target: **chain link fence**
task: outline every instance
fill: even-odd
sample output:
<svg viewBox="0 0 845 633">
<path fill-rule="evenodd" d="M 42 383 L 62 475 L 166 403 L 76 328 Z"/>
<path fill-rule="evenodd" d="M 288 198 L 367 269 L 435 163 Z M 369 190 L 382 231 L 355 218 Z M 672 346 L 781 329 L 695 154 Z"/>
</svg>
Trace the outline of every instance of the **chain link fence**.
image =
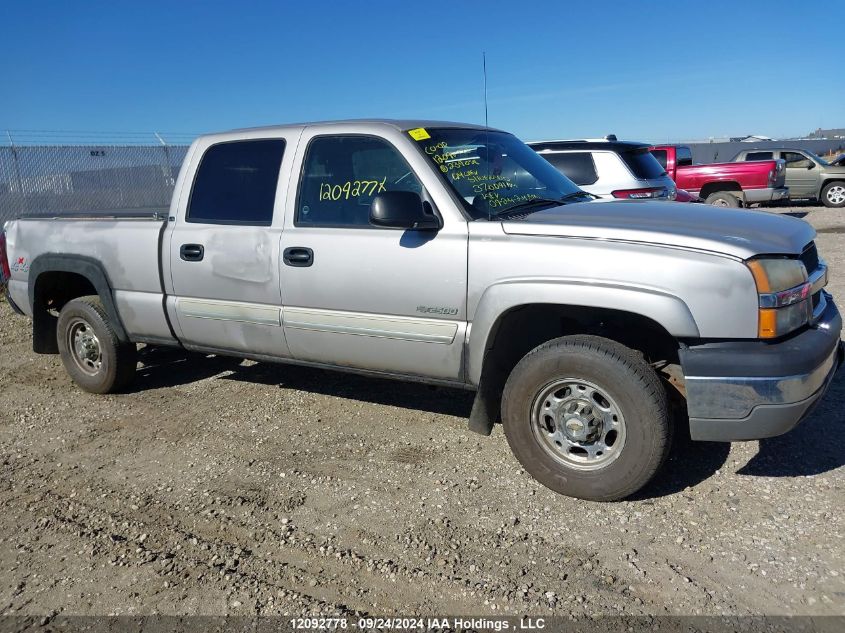
<svg viewBox="0 0 845 633">
<path fill-rule="evenodd" d="M 179 169 L 190 146 L 181 144 L 174 145 L 161 143 L 156 145 L 122 144 L 95 145 L 89 144 L 67 145 L 10 145 L 0 147 L 0 223 L 25 214 L 61 215 L 67 213 L 144 212 L 168 208 Z M 691 143 L 694 162 L 701 163 L 728 160 L 743 148 L 798 147 L 820 153 L 842 151 L 843 141 L 808 141 L 804 140 L 755 143 Z"/>
<path fill-rule="evenodd" d="M 120 211 L 153 211 L 168 208 L 178 172 L 187 152 L 188 145 L 29 145 L 0 147 L 0 223 L 25 214 L 59 215 L 65 213 Z"/>
</svg>

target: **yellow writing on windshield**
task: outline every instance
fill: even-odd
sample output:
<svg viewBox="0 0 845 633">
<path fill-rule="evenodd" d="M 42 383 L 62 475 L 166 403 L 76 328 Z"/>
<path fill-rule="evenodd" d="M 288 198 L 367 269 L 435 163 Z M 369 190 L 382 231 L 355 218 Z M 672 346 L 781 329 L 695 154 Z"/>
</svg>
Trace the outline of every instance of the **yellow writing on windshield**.
<svg viewBox="0 0 845 633">
<path fill-rule="evenodd" d="M 372 196 L 385 191 L 386 175 L 381 181 L 373 180 L 360 180 L 348 181 L 341 184 L 321 183 L 319 191 L 319 201 L 336 201 L 342 199 L 347 199 L 365 196 Z"/>
<path fill-rule="evenodd" d="M 491 208 L 497 208 L 505 206 L 511 206 L 516 203 L 524 202 L 539 198 L 539 196 L 534 193 L 510 196 L 502 196 L 496 192 L 492 192 L 483 196 Z"/>
<path fill-rule="evenodd" d="M 436 144 L 427 146 L 426 145 L 425 150 L 426 154 L 431 155 L 435 155 L 439 153 L 439 152 L 447 147 L 447 144 L 444 140 Z"/>
<path fill-rule="evenodd" d="M 438 166 L 443 173 L 469 166 L 480 165 L 478 158 L 467 158 L 465 159 L 453 159 L 443 162 Z M 439 157 L 434 157 L 435 161 Z"/>
</svg>

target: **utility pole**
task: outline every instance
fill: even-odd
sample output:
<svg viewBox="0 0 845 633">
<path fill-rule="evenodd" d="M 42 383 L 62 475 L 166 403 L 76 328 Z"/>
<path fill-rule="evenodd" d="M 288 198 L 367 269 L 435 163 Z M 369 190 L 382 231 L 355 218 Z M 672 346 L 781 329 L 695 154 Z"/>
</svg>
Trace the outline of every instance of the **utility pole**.
<svg viewBox="0 0 845 633">
<path fill-rule="evenodd" d="M 12 137 L 10 130 L 7 129 L 6 132 L 9 139 L 13 162 L 14 163 L 16 178 L 18 186 L 18 191 L 22 196 L 24 193 L 22 183 L 22 179 L 20 171 L 19 160 L 17 150 Z"/>
</svg>

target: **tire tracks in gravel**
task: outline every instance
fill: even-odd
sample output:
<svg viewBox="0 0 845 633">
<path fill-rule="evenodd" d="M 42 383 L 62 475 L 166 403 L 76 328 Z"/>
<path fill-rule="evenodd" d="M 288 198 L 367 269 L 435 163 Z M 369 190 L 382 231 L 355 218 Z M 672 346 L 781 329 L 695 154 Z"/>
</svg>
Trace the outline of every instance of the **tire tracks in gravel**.
<svg viewBox="0 0 845 633">
<path fill-rule="evenodd" d="M 211 585 L 220 588 L 223 578 L 235 586 L 248 586 L 260 613 L 269 595 L 279 595 L 290 608 L 343 614 L 364 613 L 375 605 L 405 613 L 446 612 L 464 607 L 467 598 L 490 604 L 507 599 L 522 609 L 537 602 L 537 594 L 519 587 L 549 586 L 550 577 L 589 585 L 593 593 L 604 594 L 606 604 L 620 599 L 618 578 L 603 588 L 601 570 L 593 554 L 586 556 L 539 539 L 500 534 L 491 536 L 481 531 L 467 537 L 448 522 L 437 526 L 430 520 L 390 539 L 372 532 L 360 531 L 361 539 L 373 549 L 389 549 L 399 544 L 405 547 L 400 564 L 390 557 L 378 557 L 340 543 L 335 537 L 320 537 L 289 522 L 278 529 L 255 519 L 255 509 L 259 507 L 261 516 L 279 517 L 272 506 L 262 507 L 262 499 L 216 494 L 218 509 L 172 504 L 159 498 L 120 512 L 90 501 L 125 498 L 127 494 L 97 476 L 80 482 L 71 477 L 46 485 L 35 460 L 21 455 L 9 477 L 13 487 L 4 505 L 22 503 L 39 516 L 38 529 L 54 529 L 92 543 L 97 555 L 115 565 L 153 565 L 158 574 L 180 585 L 191 581 L 196 588 Z M 542 593 L 539 601 L 553 611 L 563 611 L 566 595 L 550 599 Z M 275 503 L 284 514 L 304 503 L 304 495 Z M 479 560 L 468 568 L 476 571 L 473 578 L 458 575 L 453 569 L 470 558 Z M 531 560 L 532 564 L 513 571 L 524 580 L 507 576 L 513 560 Z M 233 513 L 220 509 L 244 506 L 249 506 L 248 519 L 232 518 Z M 483 564 L 490 551 L 504 552 L 496 565 Z M 87 488 L 99 494 L 85 494 L 85 502 L 80 500 L 79 488 Z M 461 537 L 466 540 L 457 554 L 455 545 Z"/>
</svg>

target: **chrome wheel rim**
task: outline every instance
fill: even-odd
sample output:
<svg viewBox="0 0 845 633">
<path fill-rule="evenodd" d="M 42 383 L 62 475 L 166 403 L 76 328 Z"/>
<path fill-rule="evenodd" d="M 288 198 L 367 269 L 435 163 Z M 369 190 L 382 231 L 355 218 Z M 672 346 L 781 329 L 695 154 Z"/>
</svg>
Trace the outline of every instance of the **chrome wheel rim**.
<svg viewBox="0 0 845 633">
<path fill-rule="evenodd" d="M 827 195 L 827 199 L 833 204 L 842 204 L 845 200 L 845 186 L 837 185 L 828 189 Z"/>
<path fill-rule="evenodd" d="M 712 203 L 712 206 L 723 207 L 728 207 L 728 202 L 722 199 L 717 199 Z"/>
<path fill-rule="evenodd" d="M 67 347 L 71 352 L 71 356 L 75 364 L 81 371 L 90 376 L 98 374 L 102 366 L 102 352 L 99 340 L 95 334 L 90 324 L 81 318 L 74 318 L 70 323 L 67 329 Z"/>
<path fill-rule="evenodd" d="M 540 390 L 532 405 L 532 429 L 535 439 L 550 456 L 567 467 L 579 470 L 596 470 L 607 466 L 618 458 L 625 444 L 626 431 L 624 418 L 619 407 L 607 391 L 591 382 L 576 378 L 563 378 L 550 383 Z"/>
</svg>

